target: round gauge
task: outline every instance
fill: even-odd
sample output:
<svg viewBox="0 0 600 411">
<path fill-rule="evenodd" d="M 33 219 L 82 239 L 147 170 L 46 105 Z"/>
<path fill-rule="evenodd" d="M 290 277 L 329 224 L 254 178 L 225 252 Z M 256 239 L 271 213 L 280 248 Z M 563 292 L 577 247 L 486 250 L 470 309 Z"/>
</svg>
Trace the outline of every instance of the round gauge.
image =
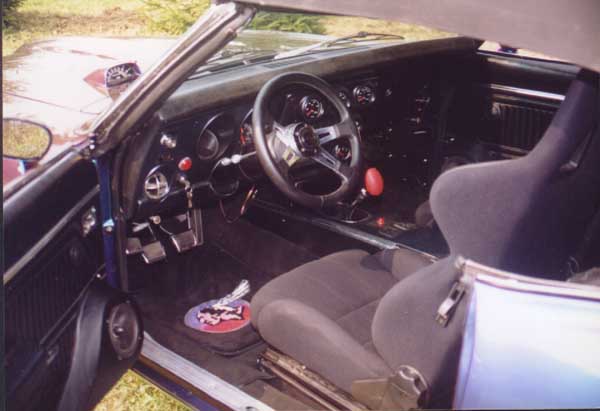
<svg viewBox="0 0 600 411">
<path fill-rule="evenodd" d="M 240 141 L 242 145 L 242 146 L 246 147 L 247 146 L 251 146 L 253 143 L 253 127 L 251 123 L 246 121 L 241 125 L 240 130 Z"/>
<path fill-rule="evenodd" d="M 342 101 L 347 108 L 349 108 L 351 107 L 351 103 L 350 99 L 345 91 L 340 91 L 342 90 L 338 91 L 338 96 Z"/>
<path fill-rule="evenodd" d="M 375 100 L 375 92 L 370 86 L 364 85 L 354 87 L 353 92 L 355 99 L 359 105 L 367 105 L 373 103 Z"/>
<path fill-rule="evenodd" d="M 314 97 L 307 96 L 302 99 L 300 103 L 302 112 L 305 118 L 313 120 L 318 118 L 322 116 L 324 112 L 324 108 L 322 102 L 318 99 Z"/>
<path fill-rule="evenodd" d="M 204 160 L 210 160 L 216 156 L 219 150 L 220 145 L 219 140 L 217 136 L 212 130 L 206 129 L 201 135 L 198 139 L 196 143 L 196 153 L 199 159 Z"/>
<path fill-rule="evenodd" d="M 350 147 L 346 144 L 336 144 L 334 147 L 334 153 L 337 158 L 342 161 L 350 160 L 351 156 L 351 151 Z"/>
</svg>

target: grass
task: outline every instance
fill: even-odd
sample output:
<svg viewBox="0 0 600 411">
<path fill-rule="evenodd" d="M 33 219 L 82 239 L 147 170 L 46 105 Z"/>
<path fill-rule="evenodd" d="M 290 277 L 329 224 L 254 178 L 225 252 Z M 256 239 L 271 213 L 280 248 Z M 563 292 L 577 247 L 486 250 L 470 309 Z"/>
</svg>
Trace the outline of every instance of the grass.
<svg viewBox="0 0 600 411">
<path fill-rule="evenodd" d="M 2 31 L 2 56 L 11 55 L 19 46 L 33 41 L 68 35 L 95 35 L 140 36 L 164 35 L 174 32 L 168 22 L 161 22 L 162 26 L 154 21 L 154 12 L 147 7 L 153 0 L 25 0 L 17 10 L 13 24 Z M 398 34 L 417 40 L 449 35 L 440 31 L 412 25 L 364 18 L 328 16 L 321 19 L 321 24 L 325 30 L 325 34 L 336 36 L 348 35 L 360 31 L 369 31 Z M 204 7 L 209 6 L 206 0 L 181 0 L 183 4 L 191 1 L 195 4 L 192 9 L 196 14 Z"/>
<path fill-rule="evenodd" d="M 153 384 L 149 382 L 133 371 L 128 371 L 105 397 L 96 407 L 94 411 L 191 411 L 188 407 Z"/>
<path fill-rule="evenodd" d="M 400 35 L 409 40 L 422 40 L 452 36 L 453 34 L 425 27 L 397 22 L 386 21 L 374 19 L 354 17 L 326 16 L 323 20 L 323 24 L 326 29 L 326 34 L 336 36 L 342 36 L 354 34 L 359 31 L 363 31 L 386 34 L 393 34 Z"/>
<path fill-rule="evenodd" d="M 18 8 L 14 19 L 16 23 L 2 30 L 2 56 L 11 55 L 19 46 L 33 41 L 68 35 L 104 35 L 127 36 L 145 36 L 165 33 L 150 28 L 143 8 L 144 2 L 137 0 L 25 0 L 22 5 Z"/>
</svg>

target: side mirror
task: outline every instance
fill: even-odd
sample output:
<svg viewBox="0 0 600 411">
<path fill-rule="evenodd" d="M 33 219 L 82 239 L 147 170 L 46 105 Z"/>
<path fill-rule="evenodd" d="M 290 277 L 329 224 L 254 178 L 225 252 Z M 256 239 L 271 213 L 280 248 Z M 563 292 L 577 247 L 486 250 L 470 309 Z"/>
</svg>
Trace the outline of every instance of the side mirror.
<svg viewBox="0 0 600 411">
<path fill-rule="evenodd" d="M 16 159 L 25 160 L 40 160 L 48 151 L 52 142 L 52 136 L 50 130 L 45 126 L 26 120 L 11 118 L 4 118 L 2 125 L 2 140 L 3 156 Z"/>
</svg>

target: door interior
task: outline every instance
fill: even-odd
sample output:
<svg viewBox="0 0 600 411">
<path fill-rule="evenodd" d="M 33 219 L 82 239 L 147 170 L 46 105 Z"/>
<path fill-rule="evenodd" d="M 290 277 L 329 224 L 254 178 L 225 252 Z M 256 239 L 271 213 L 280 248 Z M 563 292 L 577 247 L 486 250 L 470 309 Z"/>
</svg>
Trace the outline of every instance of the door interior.
<svg viewBox="0 0 600 411">
<path fill-rule="evenodd" d="M 141 324 L 135 303 L 120 291 L 107 286 L 103 280 L 103 255 L 98 182 L 94 164 L 73 153 L 68 153 L 19 190 L 4 200 L 4 271 L 3 280 L 5 288 L 5 367 L 7 386 L 7 405 L 10 410 L 69 409 L 85 410 L 92 407 L 136 359 L 141 345 Z M 124 331 L 128 334 L 125 341 L 114 333 Z M 133 348 L 129 336 L 132 330 L 136 342 Z"/>
<path fill-rule="evenodd" d="M 519 157 L 530 151 L 542 137 L 564 97 L 568 87 L 578 72 L 578 67 L 566 63 L 526 58 L 498 53 L 481 51 L 470 58 L 462 75 L 466 83 L 457 89 L 438 147 L 438 155 L 448 157 L 468 153 L 468 162 L 489 161 Z"/>
</svg>

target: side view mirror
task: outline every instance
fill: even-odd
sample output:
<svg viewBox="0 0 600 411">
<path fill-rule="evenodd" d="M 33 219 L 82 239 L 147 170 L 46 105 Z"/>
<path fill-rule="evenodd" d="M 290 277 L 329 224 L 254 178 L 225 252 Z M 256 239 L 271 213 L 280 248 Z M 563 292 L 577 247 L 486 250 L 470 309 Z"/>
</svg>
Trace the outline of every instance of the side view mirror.
<svg viewBox="0 0 600 411">
<path fill-rule="evenodd" d="M 40 160 L 48 151 L 52 142 L 52 136 L 50 130 L 46 127 L 40 124 L 27 120 L 12 118 L 4 118 L 2 124 L 2 142 L 3 156 L 16 159 L 25 160 Z"/>
</svg>

